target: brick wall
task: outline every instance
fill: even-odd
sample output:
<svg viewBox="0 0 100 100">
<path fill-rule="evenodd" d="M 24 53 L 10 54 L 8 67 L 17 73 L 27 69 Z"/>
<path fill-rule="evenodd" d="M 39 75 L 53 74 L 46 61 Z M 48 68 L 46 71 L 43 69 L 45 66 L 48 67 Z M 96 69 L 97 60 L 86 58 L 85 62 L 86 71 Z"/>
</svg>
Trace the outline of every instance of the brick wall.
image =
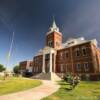
<svg viewBox="0 0 100 100">
<path fill-rule="evenodd" d="M 39 56 L 36 56 L 32 59 L 34 60 L 33 69 L 33 73 L 38 73 L 42 72 L 42 69 L 43 57 L 42 55 L 37 55 Z"/>
<path fill-rule="evenodd" d="M 29 67 L 33 67 L 33 61 L 22 61 L 24 62 L 20 62 L 19 67 L 20 65 L 20 70 L 26 71 L 27 70 L 31 68 Z"/>
<path fill-rule="evenodd" d="M 54 32 L 46 36 L 46 46 L 49 46 L 48 42 L 51 41 L 52 41 L 52 46 L 50 46 L 56 49 L 60 49 L 62 45 L 62 35 L 56 32 Z"/>
<path fill-rule="evenodd" d="M 61 73 L 61 72 L 64 73 L 68 72 L 77 73 L 94 73 L 94 69 L 93 60 L 92 54 L 91 43 L 90 42 L 82 44 L 67 48 L 62 49 L 57 51 L 57 55 L 56 60 L 57 58 L 56 63 L 56 72 Z M 88 63 L 89 69 L 86 71 L 84 67 L 84 63 Z M 77 64 L 80 64 L 81 68 L 80 70 L 77 70 Z M 86 51 L 86 55 L 83 54 L 83 49 L 84 47 Z M 78 53 L 79 53 L 77 57 L 76 53 L 78 49 Z M 63 66 L 63 68 L 60 67 Z"/>
</svg>

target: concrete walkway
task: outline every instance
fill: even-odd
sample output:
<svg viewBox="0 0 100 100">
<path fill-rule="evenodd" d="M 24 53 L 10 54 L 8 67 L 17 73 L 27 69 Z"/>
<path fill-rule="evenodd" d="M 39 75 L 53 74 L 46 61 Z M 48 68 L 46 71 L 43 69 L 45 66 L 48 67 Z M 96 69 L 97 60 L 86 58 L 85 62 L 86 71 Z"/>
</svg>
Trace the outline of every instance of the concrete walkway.
<svg viewBox="0 0 100 100">
<path fill-rule="evenodd" d="M 45 80 L 42 80 L 43 84 L 35 88 L 28 90 L 24 91 L 11 94 L 2 96 L 0 96 L 0 100 L 41 100 L 42 98 L 47 96 L 50 95 L 58 90 L 60 86 L 56 84 L 56 82 L 49 81 Z"/>
</svg>

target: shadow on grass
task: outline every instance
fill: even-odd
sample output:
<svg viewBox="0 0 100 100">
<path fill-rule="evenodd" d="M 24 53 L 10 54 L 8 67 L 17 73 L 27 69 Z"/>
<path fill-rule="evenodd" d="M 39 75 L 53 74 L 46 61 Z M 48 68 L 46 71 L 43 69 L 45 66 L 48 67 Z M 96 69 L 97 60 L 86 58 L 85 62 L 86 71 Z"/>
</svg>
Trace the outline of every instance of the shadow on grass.
<svg viewBox="0 0 100 100">
<path fill-rule="evenodd" d="M 64 88 L 63 87 L 59 89 L 64 90 L 68 92 L 74 90 L 71 88 L 66 88 L 68 87 Z"/>
<path fill-rule="evenodd" d="M 71 88 L 65 88 L 66 91 L 70 91 L 74 89 Z"/>
<path fill-rule="evenodd" d="M 61 81 L 57 83 L 60 85 L 69 85 L 71 84 L 65 81 Z"/>
<path fill-rule="evenodd" d="M 71 85 L 68 83 L 59 83 L 59 85 Z"/>
</svg>

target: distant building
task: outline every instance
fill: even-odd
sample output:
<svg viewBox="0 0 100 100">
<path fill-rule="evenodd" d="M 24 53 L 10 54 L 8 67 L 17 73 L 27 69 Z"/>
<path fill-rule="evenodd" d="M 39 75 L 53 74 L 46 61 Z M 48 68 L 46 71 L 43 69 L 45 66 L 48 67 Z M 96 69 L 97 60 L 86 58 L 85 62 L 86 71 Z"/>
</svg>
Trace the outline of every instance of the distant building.
<svg viewBox="0 0 100 100">
<path fill-rule="evenodd" d="M 26 71 L 31 72 L 32 72 L 33 66 L 33 61 L 22 61 L 22 63 L 21 61 L 19 65 L 20 67 L 20 73 L 24 74 Z"/>
<path fill-rule="evenodd" d="M 33 59 L 34 64 L 33 65 L 33 72 L 34 74 L 43 73 L 54 73 L 60 76 L 63 74 L 68 73 L 77 74 L 81 76 L 83 78 L 89 77 L 90 79 L 95 80 L 100 79 L 100 49 L 98 48 L 96 39 L 90 40 L 85 40 L 84 37 L 75 38 L 71 38 L 69 39 L 64 43 L 62 43 L 62 34 L 59 30 L 59 29 L 56 24 L 54 20 L 53 23 L 46 35 L 46 45 L 43 49 L 39 50 L 39 51 L 35 57 Z M 23 66 L 26 66 L 28 65 L 24 63 L 20 63 L 20 65 L 22 68 L 23 69 Z M 25 68 L 27 67 L 24 67 Z"/>
</svg>

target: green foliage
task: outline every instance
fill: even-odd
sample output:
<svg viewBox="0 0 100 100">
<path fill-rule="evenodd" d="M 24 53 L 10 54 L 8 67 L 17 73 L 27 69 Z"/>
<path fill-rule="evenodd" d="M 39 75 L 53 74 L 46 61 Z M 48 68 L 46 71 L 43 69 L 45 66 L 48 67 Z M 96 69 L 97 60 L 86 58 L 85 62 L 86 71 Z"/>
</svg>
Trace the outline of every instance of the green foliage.
<svg viewBox="0 0 100 100">
<path fill-rule="evenodd" d="M 19 65 L 15 65 L 17 66 L 14 66 L 13 70 L 15 74 L 19 74 L 19 69 L 20 71 Z"/>
<path fill-rule="evenodd" d="M 1 63 L 0 66 L 0 72 L 4 71 L 6 69 Z"/>
<path fill-rule="evenodd" d="M 66 73 L 68 74 L 65 74 L 64 79 L 67 83 L 68 82 L 72 79 L 72 75 L 70 73 Z"/>
</svg>

